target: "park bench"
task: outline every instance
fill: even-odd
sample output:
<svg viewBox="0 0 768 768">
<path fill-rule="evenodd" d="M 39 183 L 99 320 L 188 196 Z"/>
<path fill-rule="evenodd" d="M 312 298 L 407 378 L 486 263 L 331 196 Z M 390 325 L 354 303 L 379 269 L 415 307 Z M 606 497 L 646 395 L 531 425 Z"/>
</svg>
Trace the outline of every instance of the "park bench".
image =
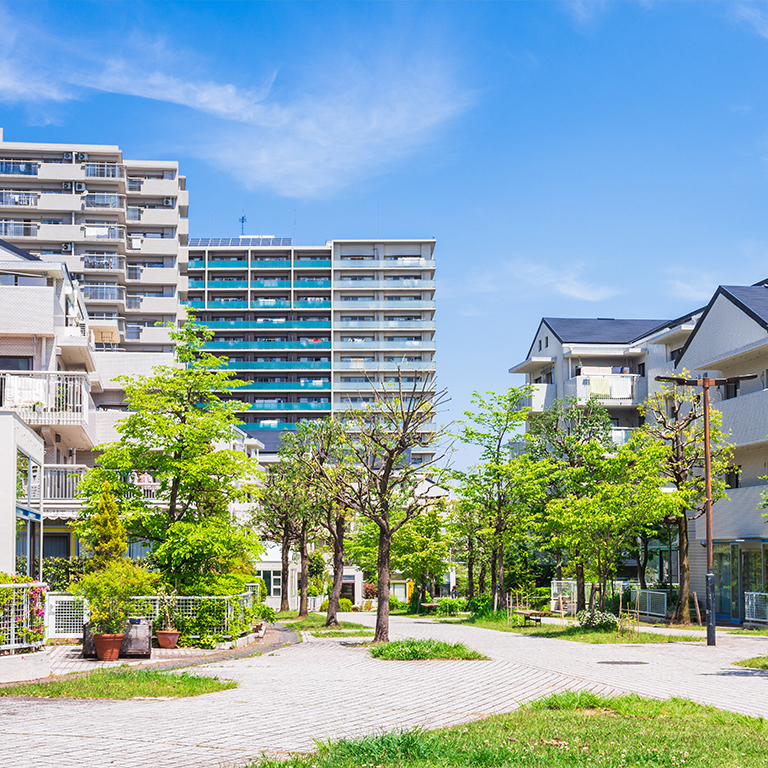
<svg viewBox="0 0 768 768">
<path fill-rule="evenodd" d="M 427 613 L 436 612 L 437 608 L 439 607 L 439 603 L 421 603 L 420 605 L 421 609 L 427 609 Z"/>
<path fill-rule="evenodd" d="M 541 625 L 541 618 L 548 615 L 548 612 L 544 611 L 530 610 L 515 610 L 514 613 L 523 616 L 525 626 L 529 622 Z"/>
</svg>

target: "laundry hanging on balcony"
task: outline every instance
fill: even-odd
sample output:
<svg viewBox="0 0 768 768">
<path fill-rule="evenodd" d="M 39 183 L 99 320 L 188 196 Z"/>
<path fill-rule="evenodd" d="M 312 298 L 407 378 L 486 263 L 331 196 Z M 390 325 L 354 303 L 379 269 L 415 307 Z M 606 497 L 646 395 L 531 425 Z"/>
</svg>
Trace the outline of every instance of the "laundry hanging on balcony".
<svg viewBox="0 0 768 768">
<path fill-rule="evenodd" d="M 632 399 L 632 380 L 628 377 L 622 376 L 618 376 L 610 380 L 610 395 L 611 399 Z"/>
<path fill-rule="evenodd" d="M 610 380 L 605 377 L 590 377 L 590 395 L 599 398 L 609 398 L 611 395 L 611 387 Z"/>
<path fill-rule="evenodd" d="M 7 408 L 30 408 L 38 404 L 44 405 L 47 401 L 46 380 L 19 376 L 5 376 L 3 406 Z"/>
</svg>

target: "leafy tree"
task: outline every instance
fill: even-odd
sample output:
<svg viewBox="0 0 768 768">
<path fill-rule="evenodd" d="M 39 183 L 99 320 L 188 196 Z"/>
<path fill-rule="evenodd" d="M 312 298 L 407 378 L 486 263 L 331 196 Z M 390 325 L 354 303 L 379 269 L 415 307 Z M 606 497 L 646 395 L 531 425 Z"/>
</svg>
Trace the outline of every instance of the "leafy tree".
<svg viewBox="0 0 768 768">
<path fill-rule="evenodd" d="M 416 466 L 409 460 L 412 449 L 422 449 L 438 443 L 444 434 L 440 431 L 430 432 L 426 428 L 433 423 L 440 405 L 446 401 L 446 391 L 434 393 L 429 380 L 414 380 L 412 387 L 405 387 L 403 378 L 398 371 L 397 383 L 385 390 L 373 389 L 374 401 L 369 408 L 351 411 L 343 425 L 343 458 L 341 464 L 329 469 L 315 461 L 317 473 L 330 492 L 334 489 L 340 506 L 372 521 L 378 526 L 377 579 L 377 596 L 378 600 L 375 642 L 388 641 L 390 563 L 392 538 L 401 527 L 430 507 L 443 492 L 434 482 L 428 469 L 443 457 L 439 452 L 428 462 Z"/>
<path fill-rule="evenodd" d="M 581 403 L 574 397 L 556 401 L 541 413 L 531 414 L 526 439 L 532 459 L 548 459 L 553 469 L 546 490 L 546 502 L 578 492 L 578 487 L 573 487 L 570 482 L 575 473 L 564 471 L 554 472 L 555 467 L 561 470 L 578 470 L 585 467 L 591 458 L 598 458 L 601 454 L 600 450 L 594 451 L 595 444 L 605 453 L 613 450 L 610 418 L 606 409 L 596 398 L 591 398 L 585 403 Z M 549 518 L 545 511 L 549 508 L 546 503 L 540 508 L 539 528 L 544 538 L 555 543 L 556 577 L 562 579 L 563 539 L 557 536 L 556 520 Z M 576 549 L 568 550 L 574 565 L 577 585 L 577 610 L 583 610 L 586 604 L 585 587 L 584 559 Z M 571 547 L 578 547 L 576 539 L 571 539 Z"/>
<path fill-rule="evenodd" d="M 123 559 L 127 552 L 127 538 L 125 529 L 119 517 L 119 511 L 108 481 L 104 481 L 96 503 L 96 510 L 87 521 L 75 524 L 75 531 L 78 537 L 85 542 L 92 555 L 90 566 L 92 570 L 101 570 L 114 561 Z"/>
<path fill-rule="evenodd" d="M 130 411 L 116 426 L 120 440 L 103 446 L 95 468 L 86 473 L 79 485 L 79 496 L 94 499 L 108 480 L 123 515 L 123 522 L 131 538 L 149 542 L 153 554 L 163 543 L 163 563 L 180 562 L 186 555 L 173 556 L 171 546 L 180 546 L 186 550 L 200 543 L 195 524 L 205 521 L 218 520 L 203 529 L 219 535 L 228 525 L 234 534 L 224 538 L 234 548 L 226 558 L 251 558 L 253 551 L 247 536 L 235 535 L 239 524 L 228 511 L 232 502 L 248 502 L 259 473 L 257 463 L 240 451 L 223 447 L 232 441 L 239 403 L 224 398 L 239 383 L 230 372 L 220 369 L 225 361 L 201 350 L 214 333 L 195 322 L 193 315 L 182 329 L 171 331 L 175 346 L 176 364 L 171 366 L 156 366 L 149 376 L 122 377 Z M 82 518 L 87 522 L 94 504 L 87 503 Z M 195 536 L 196 543 L 183 541 L 185 535 Z"/>
<path fill-rule="evenodd" d="M 553 522 L 553 543 L 568 549 L 584 569 L 593 572 L 598 578 L 601 611 L 605 610 L 606 586 L 618 560 L 638 535 L 651 529 L 664 517 L 673 514 L 680 504 L 678 494 L 663 492 L 663 468 L 668 448 L 659 442 L 639 439 L 609 455 L 598 441 L 588 444 L 583 452 L 585 460 L 579 467 L 563 466 L 559 473 L 566 477 L 562 485 L 569 491 L 547 503 L 547 513 Z"/>
<path fill-rule="evenodd" d="M 681 623 L 690 623 L 690 596 L 689 521 L 704 514 L 706 491 L 703 473 L 704 455 L 703 398 L 695 388 L 675 384 L 670 387 L 664 386 L 647 400 L 638 410 L 647 419 L 643 429 L 649 437 L 661 441 L 669 447 L 662 469 L 664 480 L 671 483 L 681 498 L 681 506 L 663 522 L 676 526 L 680 564 L 678 601 L 672 619 Z M 725 472 L 732 463 L 733 446 L 727 442 L 722 429 L 722 416 L 718 410 L 710 408 L 710 426 L 712 497 L 713 502 L 726 496 Z"/>
</svg>

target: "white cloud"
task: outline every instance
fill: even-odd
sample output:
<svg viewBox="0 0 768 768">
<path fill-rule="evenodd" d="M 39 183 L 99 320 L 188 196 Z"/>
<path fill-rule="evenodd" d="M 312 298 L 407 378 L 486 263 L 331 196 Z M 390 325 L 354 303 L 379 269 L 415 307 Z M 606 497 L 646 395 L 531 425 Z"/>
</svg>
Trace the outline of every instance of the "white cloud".
<svg viewBox="0 0 768 768">
<path fill-rule="evenodd" d="M 744 4 L 738 4 L 732 9 L 737 18 L 746 22 L 751 25 L 760 36 L 768 39 L 768 18 L 765 13 L 753 4 L 748 5 Z"/>
</svg>

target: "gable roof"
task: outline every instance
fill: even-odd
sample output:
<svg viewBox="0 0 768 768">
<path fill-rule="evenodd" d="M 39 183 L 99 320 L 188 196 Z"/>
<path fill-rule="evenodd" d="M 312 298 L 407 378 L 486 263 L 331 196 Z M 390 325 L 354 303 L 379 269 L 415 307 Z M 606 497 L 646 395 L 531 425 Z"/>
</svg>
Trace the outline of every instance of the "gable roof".
<svg viewBox="0 0 768 768">
<path fill-rule="evenodd" d="M 39 257 L 32 254 L 24 250 L 1 239 L 0 240 L 0 253 L 4 250 L 30 261 L 42 261 Z"/>
<path fill-rule="evenodd" d="M 628 343 L 646 335 L 651 331 L 670 322 L 666 320 L 597 318 L 543 318 L 542 322 L 547 325 L 562 343 L 596 343 L 615 344 Z"/>
</svg>

